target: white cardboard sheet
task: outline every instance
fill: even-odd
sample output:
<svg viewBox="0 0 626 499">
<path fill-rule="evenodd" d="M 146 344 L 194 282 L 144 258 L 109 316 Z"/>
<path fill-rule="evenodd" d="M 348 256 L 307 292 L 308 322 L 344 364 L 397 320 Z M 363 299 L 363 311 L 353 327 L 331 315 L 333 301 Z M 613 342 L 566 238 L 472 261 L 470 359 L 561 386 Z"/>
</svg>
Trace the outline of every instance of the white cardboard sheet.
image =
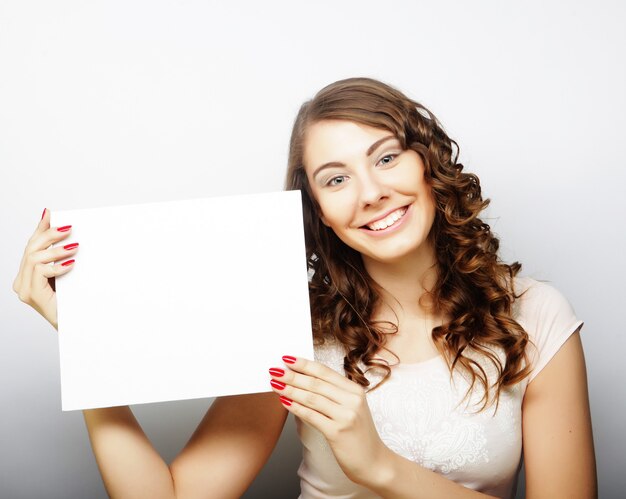
<svg viewBox="0 0 626 499">
<path fill-rule="evenodd" d="M 62 396 L 63 411 L 269 391 L 268 367 L 281 365 L 282 354 L 313 358 L 313 354 L 300 191 L 283 192 L 51 212 L 51 226 L 72 225 L 72 234 L 60 243 L 79 242 L 75 266 L 69 273 L 56 279 Z"/>
</svg>

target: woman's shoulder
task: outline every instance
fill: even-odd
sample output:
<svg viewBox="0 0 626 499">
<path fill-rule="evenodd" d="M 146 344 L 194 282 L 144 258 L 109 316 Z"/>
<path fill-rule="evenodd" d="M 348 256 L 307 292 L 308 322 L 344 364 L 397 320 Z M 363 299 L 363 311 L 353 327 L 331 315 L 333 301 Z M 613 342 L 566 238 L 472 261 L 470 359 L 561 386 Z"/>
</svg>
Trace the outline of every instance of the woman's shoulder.
<svg viewBox="0 0 626 499">
<path fill-rule="evenodd" d="M 578 330 L 583 323 L 577 316 L 571 304 L 561 291 L 549 283 L 528 277 L 515 277 L 513 284 L 513 291 L 517 297 L 513 304 L 512 316 L 522 326 L 529 336 L 530 346 L 528 350 L 533 368 L 529 381 L 537 375 L 569 337 L 573 333 Z"/>
<path fill-rule="evenodd" d="M 513 306 L 513 314 L 517 321 L 521 320 L 527 322 L 539 322 L 558 317 L 565 319 L 570 318 L 575 315 L 574 311 L 570 303 L 563 293 L 555 287 L 547 282 L 537 280 L 531 277 L 525 276 L 514 277 L 512 290 L 516 297 Z"/>
</svg>

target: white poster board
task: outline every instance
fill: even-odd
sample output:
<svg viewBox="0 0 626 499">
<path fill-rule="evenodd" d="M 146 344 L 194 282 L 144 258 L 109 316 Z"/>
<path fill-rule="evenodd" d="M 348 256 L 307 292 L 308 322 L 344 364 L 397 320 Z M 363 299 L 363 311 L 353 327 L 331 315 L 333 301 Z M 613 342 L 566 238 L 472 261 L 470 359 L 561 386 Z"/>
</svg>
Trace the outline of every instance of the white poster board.
<svg viewBox="0 0 626 499">
<path fill-rule="evenodd" d="M 282 354 L 313 358 L 313 352 L 300 191 L 283 192 L 51 212 L 51 227 L 72 225 L 72 234 L 57 245 L 80 242 L 73 270 L 56 279 L 62 396 L 63 411 L 269 391 L 268 367 L 280 366 Z"/>
</svg>

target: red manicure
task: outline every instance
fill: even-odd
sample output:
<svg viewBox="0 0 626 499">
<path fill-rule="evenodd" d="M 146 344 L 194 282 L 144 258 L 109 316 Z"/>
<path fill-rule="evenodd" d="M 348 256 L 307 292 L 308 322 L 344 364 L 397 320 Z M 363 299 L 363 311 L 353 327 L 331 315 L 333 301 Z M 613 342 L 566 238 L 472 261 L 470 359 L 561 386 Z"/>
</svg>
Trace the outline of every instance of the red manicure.
<svg viewBox="0 0 626 499">
<path fill-rule="evenodd" d="M 275 380 L 271 379 L 273 380 L 270 380 L 270 384 L 275 388 L 279 390 L 283 390 L 285 388 L 286 384 L 282 382 Z"/>
<path fill-rule="evenodd" d="M 292 405 L 292 401 L 288 398 L 283 396 L 280 396 L 279 398 L 282 403 L 287 406 L 291 406 Z"/>
<path fill-rule="evenodd" d="M 271 376 L 280 377 L 284 376 L 285 372 L 283 369 L 279 368 L 270 368 L 269 371 L 269 373 Z"/>
<path fill-rule="evenodd" d="M 46 208 L 44 208 L 41 218 L 41 221 L 45 215 L 46 211 Z"/>
<path fill-rule="evenodd" d="M 288 364 L 294 364 L 296 361 L 296 357 L 286 355 L 282 357 L 282 359 L 283 361 Z"/>
<path fill-rule="evenodd" d="M 67 266 L 72 264 L 76 261 L 74 259 L 70 259 L 72 260 L 69 260 L 61 264 L 63 266 Z"/>
<path fill-rule="evenodd" d="M 57 230 L 62 232 L 67 231 L 73 226 L 70 225 L 66 225 L 68 226 L 58 227 Z"/>
<path fill-rule="evenodd" d="M 70 243 L 72 244 L 65 245 L 63 248 L 67 250 L 70 250 L 75 248 L 79 246 L 79 243 Z"/>
</svg>

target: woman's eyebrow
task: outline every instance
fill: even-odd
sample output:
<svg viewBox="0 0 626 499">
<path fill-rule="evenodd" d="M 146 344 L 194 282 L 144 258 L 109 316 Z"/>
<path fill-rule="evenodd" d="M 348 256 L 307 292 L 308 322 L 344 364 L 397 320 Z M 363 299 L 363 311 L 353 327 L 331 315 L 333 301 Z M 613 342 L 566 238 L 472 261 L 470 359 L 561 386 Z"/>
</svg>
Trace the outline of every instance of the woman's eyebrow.
<svg viewBox="0 0 626 499">
<path fill-rule="evenodd" d="M 382 138 L 373 143 L 367 150 L 366 153 L 367 156 L 371 156 L 380 145 L 387 141 L 392 139 L 396 139 L 396 136 L 390 135 Z M 343 163 L 334 161 L 333 162 L 329 162 L 322 165 L 315 169 L 312 176 L 314 178 L 325 168 L 341 166 L 345 166 Z"/>
<path fill-rule="evenodd" d="M 382 138 L 377 141 L 370 146 L 366 152 L 367 156 L 369 156 L 383 143 L 391 139 L 395 139 L 397 138 L 393 135 L 389 135 Z"/>
</svg>

